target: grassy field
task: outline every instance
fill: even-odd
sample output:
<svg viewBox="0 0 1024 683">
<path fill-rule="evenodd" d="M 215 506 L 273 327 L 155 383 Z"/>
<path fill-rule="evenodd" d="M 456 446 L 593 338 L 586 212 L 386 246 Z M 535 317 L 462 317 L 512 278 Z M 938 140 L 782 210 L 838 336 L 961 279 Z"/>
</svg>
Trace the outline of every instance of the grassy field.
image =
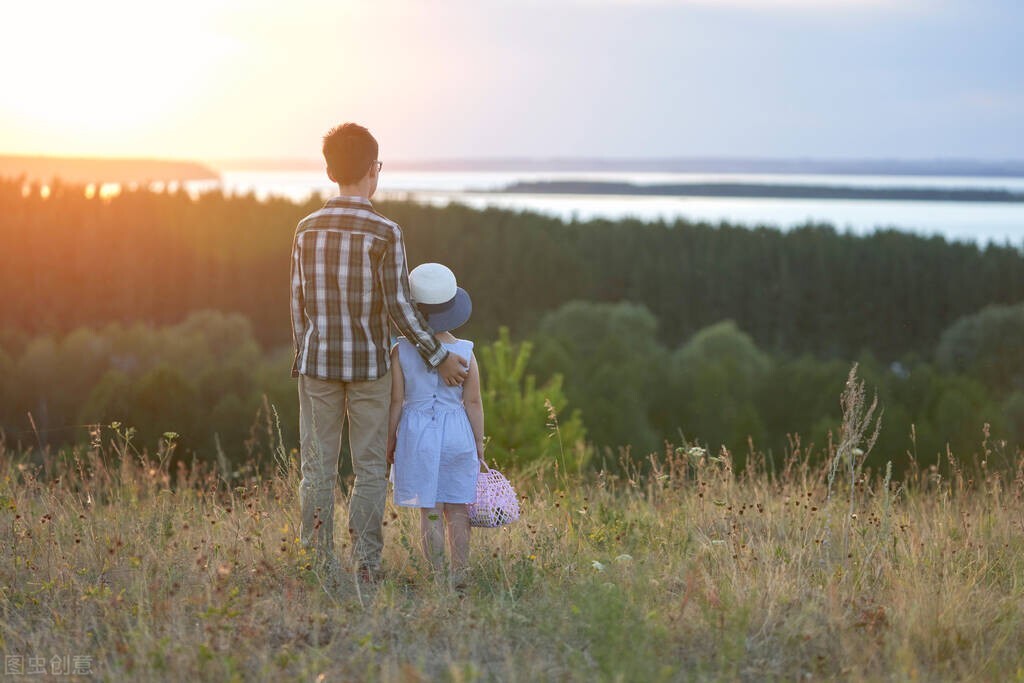
<svg viewBox="0 0 1024 683">
<path fill-rule="evenodd" d="M 295 455 L 281 457 L 271 476 L 227 480 L 217 471 L 169 471 L 166 449 L 147 457 L 133 450 L 122 429 L 98 430 L 92 446 L 67 454 L 20 453 L 0 447 L 0 638 L 7 675 L 20 668 L 28 680 L 72 667 L 98 680 L 518 681 L 801 680 L 1024 680 L 1024 458 L 1003 457 L 983 442 L 968 468 L 946 457 L 898 477 L 861 471 L 857 459 L 870 447 L 871 413 L 854 386 L 848 386 L 847 419 L 834 444 L 816 450 L 795 444 L 785 461 L 772 466 L 755 457 L 739 475 L 727 454 L 711 455 L 696 447 L 668 448 L 638 468 L 569 479 L 555 469 L 512 477 L 523 495 L 523 518 L 509 528 L 474 530 L 470 586 L 463 596 L 434 579 L 416 551 L 416 515 L 389 507 L 384 581 L 371 590 L 351 581 L 334 594 L 325 592 L 298 543 Z M 336 524 L 345 529 L 343 499 Z"/>
</svg>

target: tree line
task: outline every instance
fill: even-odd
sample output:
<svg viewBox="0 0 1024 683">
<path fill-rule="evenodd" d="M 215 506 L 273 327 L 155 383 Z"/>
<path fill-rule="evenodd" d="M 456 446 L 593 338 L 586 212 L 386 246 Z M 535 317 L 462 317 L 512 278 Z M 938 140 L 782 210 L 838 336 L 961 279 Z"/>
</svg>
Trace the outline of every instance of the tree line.
<svg viewBox="0 0 1024 683">
<path fill-rule="evenodd" d="M 779 462 L 796 447 L 824 450 L 842 420 L 838 399 L 850 366 L 845 360 L 782 356 L 763 350 L 731 320 L 710 325 L 673 349 L 658 341 L 656 318 L 642 306 L 574 301 L 543 317 L 532 339 L 515 341 L 505 328 L 494 341 L 478 344 L 490 456 L 497 462 L 529 466 L 544 462 L 572 470 L 594 463 L 615 469 L 623 456 L 638 461 L 670 444 L 729 449 L 740 463 L 752 451 Z M 80 328 L 64 336 L 37 336 L 15 355 L 0 347 L 0 432 L 7 444 L 21 448 L 59 448 L 100 439 L 102 434 L 131 429 L 137 447 L 156 451 L 162 440 L 173 440 L 182 459 L 197 458 L 237 468 L 251 461 L 273 462 L 273 452 L 297 444 L 297 403 L 289 348 L 263 351 L 244 315 L 198 310 L 179 323 L 161 327 L 140 323 Z M 947 448 L 961 458 L 992 451 L 993 466 L 1024 444 L 1024 350 L 1018 342 L 1024 334 L 1024 304 L 991 307 L 957 322 L 944 333 L 934 358 L 885 364 L 866 352 L 858 356 L 859 373 L 877 393 L 884 411 L 882 435 L 867 464 L 879 468 L 891 460 L 899 473 L 912 458 L 945 466 Z"/>
<path fill-rule="evenodd" d="M 765 350 L 792 355 L 807 353 L 823 358 L 852 358 L 866 349 L 887 362 L 911 353 L 930 355 L 946 326 L 991 304 L 1024 301 L 1024 253 L 1009 244 L 981 246 L 887 230 L 860 237 L 817 224 L 791 230 L 701 223 L 590 220 L 569 222 L 533 213 L 459 206 L 435 207 L 406 202 L 378 202 L 378 209 L 403 225 L 411 267 L 428 260 L 448 263 L 478 303 L 469 331 L 476 337 L 495 338 L 501 325 L 530 337 L 542 316 L 573 300 L 644 305 L 658 320 L 658 338 L 673 347 L 708 325 L 731 318 Z M 129 191 L 108 200 L 86 198 L 80 186 L 55 186 L 46 200 L 16 180 L 0 180 L 0 228 L 7 258 L 0 276 L 5 305 L 2 327 L 10 337 L 69 332 L 81 326 L 120 322 L 177 323 L 192 311 L 207 308 L 240 313 L 251 321 L 257 340 L 266 348 L 289 344 L 287 266 L 294 227 L 299 219 L 322 204 L 318 197 L 302 203 L 209 193 L 194 199 L 183 192 Z"/>
<path fill-rule="evenodd" d="M 662 449 L 666 443 L 697 443 L 714 451 L 726 446 L 741 463 L 749 453 L 763 453 L 777 463 L 796 448 L 826 450 L 830 439 L 837 439 L 842 415 L 839 398 L 852 362 L 858 363 L 858 372 L 878 398 L 883 414 L 881 436 L 865 462 L 878 471 L 891 461 L 896 472 L 902 472 L 912 460 L 945 468 L 949 452 L 957 459 L 975 457 L 1005 466 L 1024 443 L 1024 312 L 1024 304 L 991 306 L 961 319 L 944 331 L 932 357 L 909 355 L 899 362 L 884 362 L 867 349 L 848 360 L 786 355 L 763 349 L 731 319 L 710 325 L 675 347 L 664 346 L 656 336 L 657 318 L 644 307 L 629 303 L 607 304 L 581 301 L 568 304 L 543 318 L 533 342 L 536 349 L 530 368 L 541 379 L 558 376 L 564 383 L 568 404 L 580 411 L 590 441 L 613 462 L 617 450 L 627 446 L 640 455 Z"/>
<path fill-rule="evenodd" d="M 851 361 L 857 360 L 887 406 L 880 458 L 897 459 L 915 448 L 933 455 L 950 442 L 960 453 L 979 448 L 984 422 L 1013 446 L 1023 438 L 1024 395 L 1018 368 L 1020 331 L 1016 303 L 1024 300 L 1024 255 L 1012 246 L 953 243 L 889 230 L 859 237 L 817 224 L 788 231 L 686 222 L 568 221 L 526 212 L 380 201 L 377 208 L 403 225 L 411 266 L 436 259 L 451 266 L 476 302 L 473 320 L 461 333 L 492 347 L 496 402 L 516 384 L 523 398 L 508 411 L 529 409 L 540 433 L 550 428 L 539 386 L 557 395 L 567 433 L 585 436 L 599 458 L 627 445 L 640 452 L 685 438 L 742 452 L 752 438 L 755 447 L 781 454 L 795 432 L 821 445 L 837 422 L 839 393 Z M 17 180 L 1 180 L 0 229 L 8 257 L 0 275 L 6 302 L 0 332 L 0 424 L 9 439 L 65 444 L 59 429 L 127 418 L 149 440 L 169 430 L 187 436 L 195 453 L 240 456 L 266 440 L 267 406 L 276 406 L 287 439 L 292 438 L 294 391 L 287 373 L 291 355 L 288 318 L 288 254 L 295 222 L 321 204 L 319 197 L 302 204 L 279 199 L 138 190 L 107 199 L 87 198 L 80 186 L 55 184 L 46 198 Z M 521 458 L 544 450 L 507 438 Z M 536 445 L 547 433 L 515 437 Z"/>
</svg>

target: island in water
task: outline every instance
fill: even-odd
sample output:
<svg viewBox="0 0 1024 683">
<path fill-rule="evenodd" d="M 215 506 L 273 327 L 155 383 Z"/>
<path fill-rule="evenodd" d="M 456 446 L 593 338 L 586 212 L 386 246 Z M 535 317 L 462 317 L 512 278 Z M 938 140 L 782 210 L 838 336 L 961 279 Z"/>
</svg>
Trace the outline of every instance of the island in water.
<svg viewBox="0 0 1024 683">
<path fill-rule="evenodd" d="M 891 200 L 973 202 L 1024 202 L 1024 193 L 1000 189 L 893 187 L 852 187 L 846 186 L 731 183 L 640 184 L 625 182 L 585 181 L 547 181 L 527 182 L 523 181 L 510 184 L 500 191 L 508 193 L 580 195 L 631 195 L 654 196 L 812 199 Z"/>
<path fill-rule="evenodd" d="M 80 184 L 175 182 L 203 180 L 219 180 L 219 174 L 201 163 L 189 161 L 144 159 L 140 158 L 92 158 L 0 155 L 0 178 L 21 178 L 30 182 L 50 183 L 57 179 L 65 183 Z"/>
</svg>

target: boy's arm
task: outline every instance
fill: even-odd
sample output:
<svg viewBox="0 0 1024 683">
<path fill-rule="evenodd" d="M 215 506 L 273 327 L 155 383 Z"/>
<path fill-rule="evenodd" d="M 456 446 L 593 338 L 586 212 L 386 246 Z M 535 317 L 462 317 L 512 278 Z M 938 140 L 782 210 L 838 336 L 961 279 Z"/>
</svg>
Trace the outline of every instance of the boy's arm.
<svg viewBox="0 0 1024 683">
<path fill-rule="evenodd" d="M 392 349 L 391 356 L 392 387 L 390 404 L 387 449 L 387 462 L 393 465 L 397 439 L 397 428 L 403 411 L 404 393 L 404 375 L 398 357 L 398 348 L 396 344 Z"/>
<path fill-rule="evenodd" d="M 466 375 L 466 360 L 447 351 L 435 337 L 417 307 L 412 303 L 408 279 L 408 273 L 403 241 L 399 233 L 390 245 L 384 259 L 381 272 L 381 282 L 389 315 L 402 335 L 413 344 L 426 363 L 437 370 L 447 385 L 462 384 Z"/>
<path fill-rule="evenodd" d="M 298 353 L 302 340 L 304 329 L 304 297 L 302 276 L 300 242 L 297 234 L 293 243 L 290 271 L 291 288 L 290 295 L 290 309 L 295 357 L 298 358 Z M 297 367 L 293 367 L 292 375 L 297 377 L 298 371 Z"/>
<path fill-rule="evenodd" d="M 463 386 L 463 401 L 474 435 L 479 462 L 484 462 L 484 416 L 482 403 L 481 386 L 479 371 L 475 355 L 471 355 L 470 359 L 469 374 Z"/>
<path fill-rule="evenodd" d="M 412 344 L 430 367 L 437 368 L 448 352 L 434 336 L 423 317 L 411 299 L 406 259 L 403 241 L 399 233 L 389 246 L 381 270 L 381 282 L 389 315 L 401 334 Z"/>
<path fill-rule="evenodd" d="M 394 455 L 397 443 L 397 428 L 403 411 L 404 395 L 404 375 L 398 359 L 398 348 L 396 344 L 391 350 L 392 362 L 391 368 L 392 376 L 392 387 L 390 404 L 387 449 L 387 463 L 394 464 Z"/>
</svg>

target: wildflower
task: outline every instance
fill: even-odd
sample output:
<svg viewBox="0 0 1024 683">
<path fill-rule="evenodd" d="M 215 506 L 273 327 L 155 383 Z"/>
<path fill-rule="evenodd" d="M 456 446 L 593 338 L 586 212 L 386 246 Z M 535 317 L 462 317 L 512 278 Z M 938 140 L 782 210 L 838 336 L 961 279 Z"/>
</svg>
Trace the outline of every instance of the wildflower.
<svg viewBox="0 0 1024 683">
<path fill-rule="evenodd" d="M 603 572 L 606 571 L 606 566 L 599 561 L 594 559 L 591 564 L 592 567 L 599 572 Z"/>
<path fill-rule="evenodd" d="M 615 559 L 615 563 L 622 563 L 631 562 L 633 559 L 631 555 L 627 554 L 619 554 Z"/>
</svg>

